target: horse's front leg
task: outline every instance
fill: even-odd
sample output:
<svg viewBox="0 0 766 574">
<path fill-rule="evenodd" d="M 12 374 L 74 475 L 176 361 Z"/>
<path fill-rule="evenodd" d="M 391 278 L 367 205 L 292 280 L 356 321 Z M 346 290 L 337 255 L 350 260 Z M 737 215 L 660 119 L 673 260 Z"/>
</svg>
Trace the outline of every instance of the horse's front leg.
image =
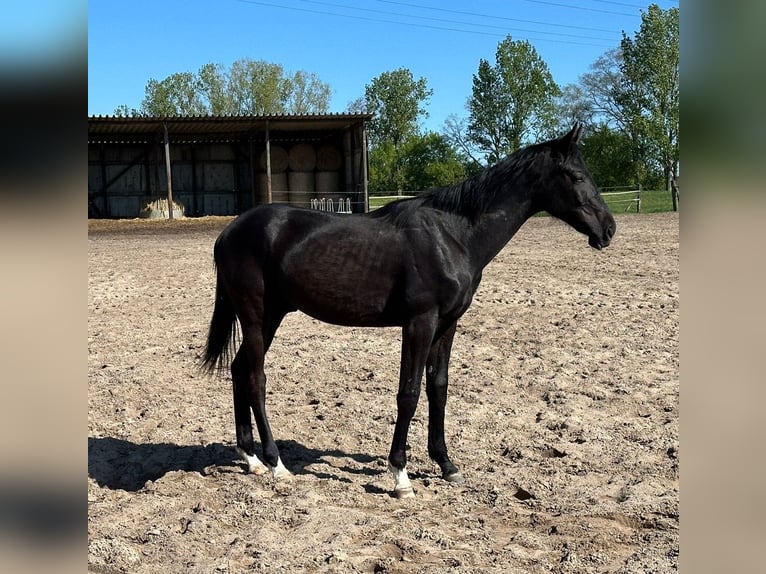
<svg viewBox="0 0 766 574">
<path fill-rule="evenodd" d="M 389 468 L 395 479 L 394 494 L 400 498 L 415 496 L 407 474 L 406 465 L 406 443 L 410 424 L 416 410 L 420 392 L 420 386 L 427 356 L 435 331 L 437 319 L 435 314 L 425 314 L 412 319 L 403 329 L 399 388 L 397 396 L 397 418 L 389 458 Z"/>
<path fill-rule="evenodd" d="M 451 350 L 457 322 L 449 326 L 441 336 L 435 340 L 431 347 L 426 364 L 426 389 L 429 405 L 428 440 L 428 448 L 429 456 L 439 465 L 444 479 L 448 481 L 460 483 L 464 482 L 464 478 L 449 458 L 444 433 L 445 414 L 448 386 L 448 373 Z"/>
</svg>

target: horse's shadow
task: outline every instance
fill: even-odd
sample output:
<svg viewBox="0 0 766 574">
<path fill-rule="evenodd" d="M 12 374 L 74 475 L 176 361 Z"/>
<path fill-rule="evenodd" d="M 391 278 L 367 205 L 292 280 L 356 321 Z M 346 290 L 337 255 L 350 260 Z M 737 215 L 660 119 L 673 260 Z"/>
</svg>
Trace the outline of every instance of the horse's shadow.
<svg viewBox="0 0 766 574">
<path fill-rule="evenodd" d="M 139 491 L 149 481 L 157 480 L 169 472 L 179 471 L 209 474 L 212 468 L 225 472 L 240 472 L 243 467 L 233 446 L 216 443 L 205 445 L 179 445 L 167 443 L 138 443 L 110 437 L 88 437 L 88 475 L 97 482 L 99 486 L 130 491 Z M 277 441 L 281 454 L 291 471 L 297 474 L 312 474 L 320 478 L 350 482 L 349 478 L 339 475 L 336 471 L 377 476 L 380 471 L 372 467 L 354 468 L 347 465 L 343 466 L 331 465 L 327 473 L 311 467 L 326 456 L 351 459 L 358 463 L 368 465 L 379 458 L 363 454 L 352 454 L 337 450 L 321 450 L 308 448 L 296 441 Z"/>
</svg>

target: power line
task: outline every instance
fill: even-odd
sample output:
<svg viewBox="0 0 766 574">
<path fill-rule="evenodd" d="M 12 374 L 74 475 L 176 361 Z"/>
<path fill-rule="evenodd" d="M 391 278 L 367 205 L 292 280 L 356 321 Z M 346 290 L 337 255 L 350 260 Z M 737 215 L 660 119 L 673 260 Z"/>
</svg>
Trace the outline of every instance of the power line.
<svg viewBox="0 0 766 574">
<path fill-rule="evenodd" d="M 593 2 L 623 6 L 631 8 L 636 8 L 640 9 L 647 8 L 647 3 L 637 3 L 639 4 L 631 3 L 620 2 L 613 0 L 590 0 Z M 678 0 L 668 0 L 668 3 L 678 4 Z"/>
<path fill-rule="evenodd" d="M 375 0 L 382 3 L 405 6 L 420 9 L 464 15 L 499 20 L 525 23 L 541 25 L 553 27 L 584 30 L 591 31 L 613 33 L 613 29 L 598 28 L 554 23 L 525 19 L 520 19 L 495 15 L 433 7 L 410 3 L 390 0 Z"/>
<path fill-rule="evenodd" d="M 496 37 L 506 37 L 508 33 L 503 34 L 478 30 L 472 30 L 424 24 L 419 24 L 397 20 L 391 20 L 380 18 L 348 14 L 290 6 L 255 0 L 234 0 L 240 3 L 248 4 L 293 11 L 358 20 L 429 29 L 453 32 L 473 34 Z M 613 46 L 610 44 L 587 42 L 579 42 L 567 40 L 561 40 L 546 38 L 535 38 L 527 35 L 526 39 L 542 42 L 587 46 L 591 46 L 603 48 Z M 597 39 L 595 40 L 610 41 L 603 39 Z M 546 33 L 544 32 L 534 32 L 537 33 Z"/>
<path fill-rule="evenodd" d="M 328 6 L 335 8 L 347 9 L 392 16 L 451 24 L 463 25 L 490 29 L 509 30 L 504 26 L 500 26 L 489 24 L 478 24 L 462 21 L 400 13 L 353 6 L 318 0 L 298 0 L 305 3 Z M 520 32 L 590 39 L 595 40 L 612 41 L 613 38 L 594 37 L 590 36 L 585 37 L 580 34 L 569 34 L 557 32 L 548 32 L 540 30 L 533 30 L 518 28 L 516 30 Z"/>
<path fill-rule="evenodd" d="M 561 7 L 576 10 L 591 12 L 595 12 L 616 15 L 634 17 L 639 17 L 639 14 L 622 12 L 618 12 L 598 9 L 559 3 L 545 0 L 523 0 L 530 3 L 547 5 Z"/>
</svg>

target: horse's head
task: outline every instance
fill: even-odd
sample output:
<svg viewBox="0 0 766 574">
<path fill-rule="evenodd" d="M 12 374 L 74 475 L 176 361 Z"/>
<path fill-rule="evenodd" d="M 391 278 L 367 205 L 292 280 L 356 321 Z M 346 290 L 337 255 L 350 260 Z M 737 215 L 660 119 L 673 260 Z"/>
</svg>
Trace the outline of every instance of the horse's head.
<svg viewBox="0 0 766 574">
<path fill-rule="evenodd" d="M 547 143 L 550 147 L 550 160 L 552 164 L 547 167 L 540 195 L 542 209 L 572 226 L 576 230 L 588 236 L 589 245 L 599 250 L 609 245 L 616 229 L 615 220 L 602 198 L 585 164 L 578 146 L 582 131 L 582 124 L 577 124 L 562 138 Z"/>
</svg>

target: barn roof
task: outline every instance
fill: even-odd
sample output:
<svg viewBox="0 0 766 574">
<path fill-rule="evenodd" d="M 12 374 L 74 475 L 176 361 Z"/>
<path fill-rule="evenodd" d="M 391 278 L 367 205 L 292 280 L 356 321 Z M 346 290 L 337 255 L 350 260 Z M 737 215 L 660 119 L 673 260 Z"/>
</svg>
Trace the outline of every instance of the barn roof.
<svg viewBox="0 0 766 574">
<path fill-rule="evenodd" d="M 103 116 L 88 116 L 88 143 L 142 143 L 164 141 L 164 131 L 167 127 L 169 142 L 208 142 L 241 140 L 254 136 L 261 140 L 268 124 L 269 131 L 303 137 L 309 132 L 328 131 L 342 131 L 371 119 L 371 114 L 308 114 L 304 115 L 216 115 L 149 117 Z"/>
</svg>

